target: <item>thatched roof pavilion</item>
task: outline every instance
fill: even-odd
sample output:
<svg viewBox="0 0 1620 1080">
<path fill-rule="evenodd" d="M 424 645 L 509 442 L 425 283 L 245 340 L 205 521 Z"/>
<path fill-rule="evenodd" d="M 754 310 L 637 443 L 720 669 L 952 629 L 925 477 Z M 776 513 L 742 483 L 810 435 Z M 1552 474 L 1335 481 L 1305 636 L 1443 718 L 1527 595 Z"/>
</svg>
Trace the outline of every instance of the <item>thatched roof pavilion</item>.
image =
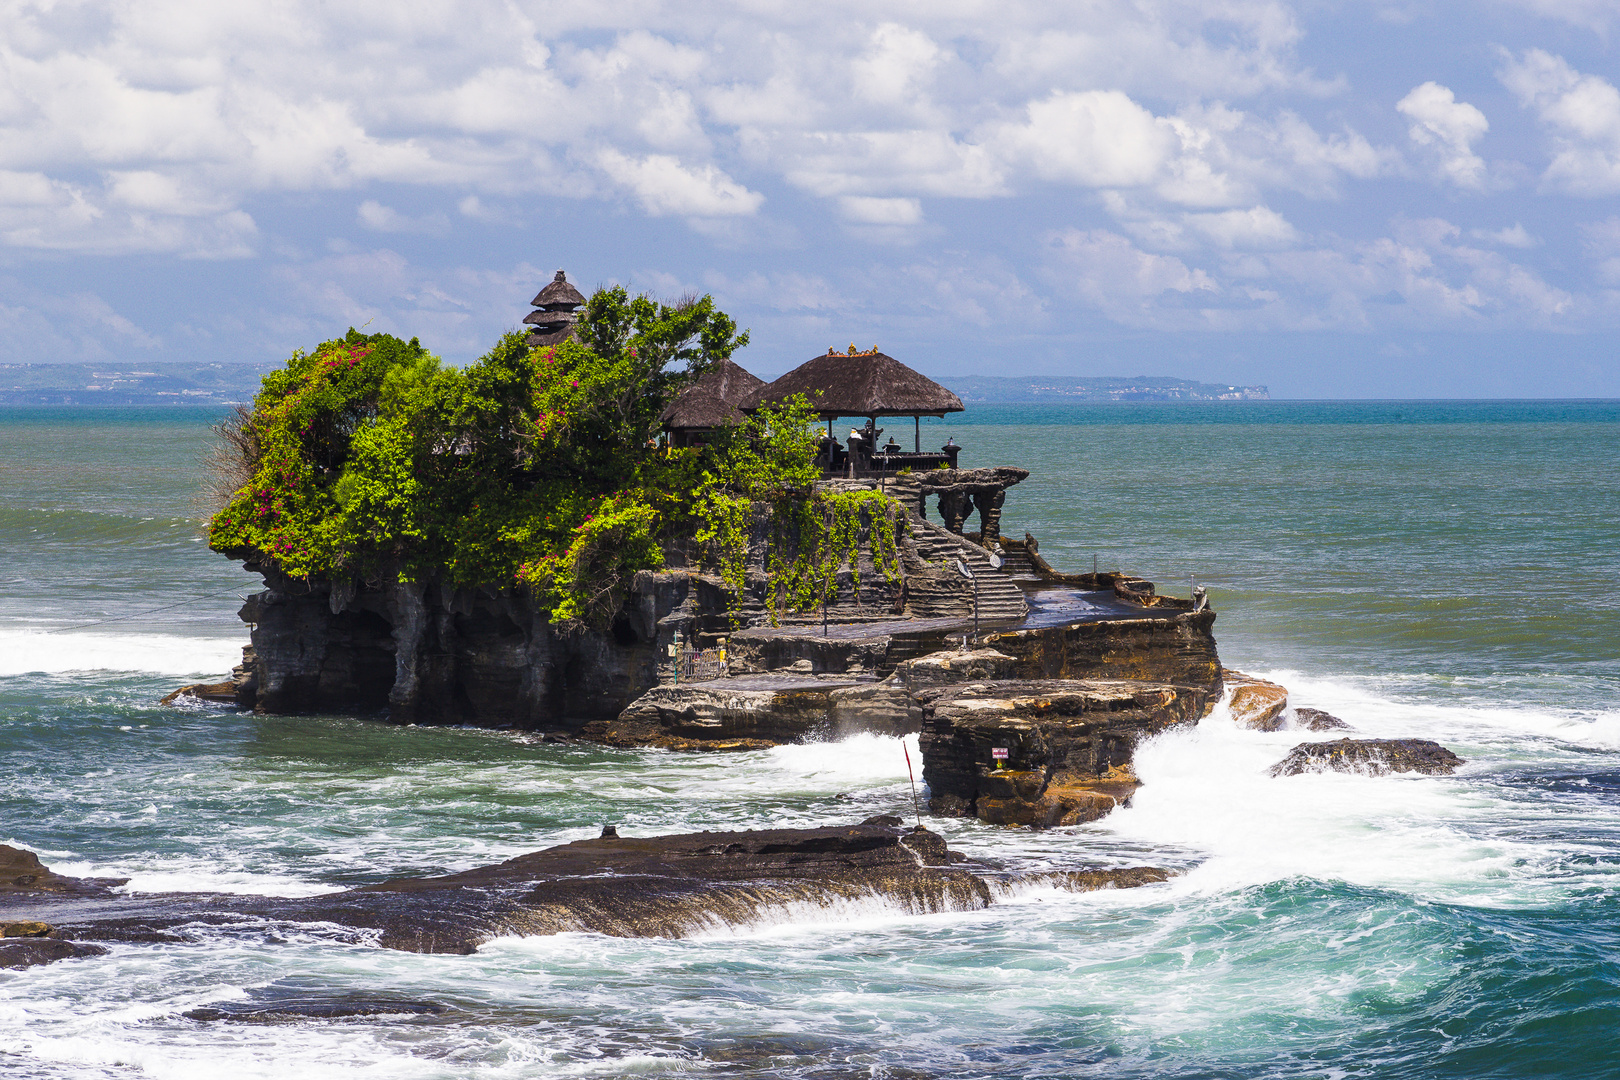
<svg viewBox="0 0 1620 1080">
<path fill-rule="evenodd" d="M 738 406 L 767 384 L 729 359 L 724 359 L 670 402 L 661 416 L 664 429 L 670 432 L 673 444 L 679 446 L 690 445 L 695 436 L 722 426 L 740 423 L 744 417 Z"/>
<path fill-rule="evenodd" d="M 965 410 L 961 399 L 951 391 L 876 348 L 860 353 L 851 345 L 849 353 L 838 353 L 831 349 L 796 368 L 761 389 L 742 407 L 753 409 L 765 404 L 777 404 L 801 392 L 816 408 L 820 418 L 830 420 L 838 417 L 937 416 Z"/>
<path fill-rule="evenodd" d="M 559 268 L 552 282 L 546 285 L 530 303 L 536 309 L 522 320 L 536 328 L 525 337 L 525 343 L 534 346 L 555 345 L 566 339 L 572 331 L 577 317 L 577 309 L 585 304 L 586 298 L 566 279 L 564 271 Z"/>
<path fill-rule="evenodd" d="M 878 416 L 912 416 L 914 420 L 914 451 L 920 451 L 920 416 L 943 417 L 946 413 L 964 411 L 964 406 L 958 395 L 874 347 L 861 353 L 852 343 L 847 353 L 829 352 L 804 363 L 761 389 L 742 406 L 746 411 L 780 403 L 800 392 L 816 407 L 819 418 L 828 421 L 829 442 L 832 438 L 831 422 L 838 417 L 866 417 L 869 435 Z"/>
</svg>

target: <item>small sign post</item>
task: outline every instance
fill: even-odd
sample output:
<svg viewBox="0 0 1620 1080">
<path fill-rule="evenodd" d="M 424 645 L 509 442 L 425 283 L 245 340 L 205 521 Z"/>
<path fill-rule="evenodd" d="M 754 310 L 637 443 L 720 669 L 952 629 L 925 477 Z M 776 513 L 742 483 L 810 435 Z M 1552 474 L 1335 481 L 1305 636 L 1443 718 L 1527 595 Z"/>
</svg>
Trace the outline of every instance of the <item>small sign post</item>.
<svg viewBox="0 0 1620 1080">
<path fill-rule="evenodd" d="M 1009 755 L 1008 748 L 992 748 L 992 756 L 995 760 L 997 770 L 1002 769 Z"/>
</svg>

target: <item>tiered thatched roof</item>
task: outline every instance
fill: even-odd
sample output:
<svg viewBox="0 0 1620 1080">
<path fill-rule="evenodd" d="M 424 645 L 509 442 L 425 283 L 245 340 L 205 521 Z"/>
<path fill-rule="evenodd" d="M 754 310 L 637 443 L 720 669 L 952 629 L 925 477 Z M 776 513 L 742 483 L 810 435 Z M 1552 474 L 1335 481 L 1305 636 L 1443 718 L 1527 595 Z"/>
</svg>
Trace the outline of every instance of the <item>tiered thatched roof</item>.
<svg viewBox="0 0 1620 1080">
<path fill-rule="evenodd" d="M 737 405 L 766 385 L 763 381 L 726 358 L 691 385 L 667 405 L 661 417 L 666 430 L 704 430 L 741 422 L 744 418 Z"/>
<path fill-rule="evenodd" d="M 577 315 L 575 310 L 586 302 L 585 297 L 566 279 L 564 271 L 559 268 L 552 282 L 545 286 L 530 303 L 537 309 L 524 318 L 524 322 L 536 327 L 524 340 L 530 346 L 555 345 L 571 334 Z"/>
<path fill-rule="evenodd" d="M 874 348 L 865 352 L 857 352 L 852 344 L 848 353 L 838 353 L 830 349 L 759 390 L 741 406 L 747 410 L 778 403 L 800 392 L 817 408 L 820 418 L 941 415 L 965 410 L 959 396 L 904 364 Z"/>
</svg>

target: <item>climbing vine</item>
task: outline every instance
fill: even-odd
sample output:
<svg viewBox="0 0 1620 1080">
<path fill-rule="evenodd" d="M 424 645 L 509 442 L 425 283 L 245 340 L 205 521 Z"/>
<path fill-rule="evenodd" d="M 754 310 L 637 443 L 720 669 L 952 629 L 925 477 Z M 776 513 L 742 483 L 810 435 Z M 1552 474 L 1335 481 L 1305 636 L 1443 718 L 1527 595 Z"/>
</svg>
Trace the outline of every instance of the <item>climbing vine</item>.
<svg viewBox="0 0 1620 1080">
<path fill-rule="evenodd" d="M 817 489 L 816 435 L 810 426 L 816 410 L 801 394 L 777 407 L 761 409 L 719 444 L 713 466 L 707 471 L 695 511 L 700 524 L 696 535 L 719 570 L 730 597 L 734 621 L 747 602 L 749 561 L 760 546 L 766 579 L 764 602 L 774 625 L 786 614 L 807 612 L 836 597 L 839 571 L 847 564 L 857 595 L 861 584 L 860 557 L 863 548 L 891 584 L 901 577 L 896 535 L 904 528 L 905 514 L 898 504 L 878 491 L 845 491 Z"/>
</svg>

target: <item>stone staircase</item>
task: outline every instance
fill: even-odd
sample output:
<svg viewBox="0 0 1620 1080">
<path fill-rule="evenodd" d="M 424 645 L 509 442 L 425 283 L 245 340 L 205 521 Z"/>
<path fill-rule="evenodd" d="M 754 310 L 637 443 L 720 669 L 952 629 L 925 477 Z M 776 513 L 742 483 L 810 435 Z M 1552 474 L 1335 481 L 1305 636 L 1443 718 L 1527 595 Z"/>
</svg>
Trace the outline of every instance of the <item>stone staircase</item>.
<svg viewBox="0 0 1620 1080">
<path fill-rule="evenodd" d="M 960 558 L 972 570 L 978 585 L 980 622 L 1022 619 L 1027 614 L 1028 607 L 1023 594 L 1005 565 L 999 570 L 991 567 L 986 549 L 932 522 L 913 517 L 909 522 L 917 555 L 932 566 L 945 569 L 955 576 L 955 563 Z M 946 607 L 947 590 L 921 576 L 909 580 L 910 597 L 908 607 L 912 614 L 922 617 L 932 617 L 935 608 Z M 950 602 L 959 604 L 960 594 L 953 589 L 949 591 Z"/>
<path fill-rule="evenodd" d="M 1036 569 L 1024 546 L 1007 546 L 1002 549 L 1004 563 L 1001 572 L 1016 581 L 1040 582 L 1043 577 Z"/>
</svg>

